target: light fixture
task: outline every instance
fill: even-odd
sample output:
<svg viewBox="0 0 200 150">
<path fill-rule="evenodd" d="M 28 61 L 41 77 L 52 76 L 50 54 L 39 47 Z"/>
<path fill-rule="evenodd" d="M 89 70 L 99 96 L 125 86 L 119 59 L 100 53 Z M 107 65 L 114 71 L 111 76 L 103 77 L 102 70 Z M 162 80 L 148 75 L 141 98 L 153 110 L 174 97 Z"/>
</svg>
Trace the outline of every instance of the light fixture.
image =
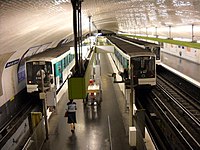
<svg viewBox="0 0 200 150">
<path fill-rule="evenodd" d="M 57 5 L 59 5 L 63 3 L 71 3 L 71 0 L 54 0 L 54 4 Z"/>
</svg>

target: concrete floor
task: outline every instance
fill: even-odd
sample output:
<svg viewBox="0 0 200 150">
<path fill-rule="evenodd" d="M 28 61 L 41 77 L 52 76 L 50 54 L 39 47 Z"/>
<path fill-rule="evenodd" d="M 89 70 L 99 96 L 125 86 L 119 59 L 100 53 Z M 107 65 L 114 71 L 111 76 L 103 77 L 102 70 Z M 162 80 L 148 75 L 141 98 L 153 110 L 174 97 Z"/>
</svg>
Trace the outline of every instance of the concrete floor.
<svg viewBox="0 0 200 150">
<path fill-rule="evenodd" d="M 110 76 L 108 75 L 112 73 L 112 69 L 107 58 L 106 54 L 101 54 L 101 67 L 102 89 L 102 101 L 100 106 L 94 106 L 84 105 L 82 100 L 74 100 L 77 104 L 77 121 L 75 134 L 72 134 L 69 125 L 65 122 L 68 121 L 64 117 L 65 106 L 68 100 L 67 93 L 63 96 L 61 100 L 57 106 L 57 112 L 53 114 L 49 120 L 49 139 L 44 143 L 43 150 L 110 150 L 110 146 L 114 150 L 124 150 L 135 149 L 129 146 L 128 140 L 128 131 L 127 127 L 128 117 L 128 112 L 126 112 L 125 103 L 122 93 L 119 89 L 117 85 L 113 84 Z M 108 129 L 110 125 L 110 130 Z M 120 102 L 120 108 L 119 104 Z"/>
</svg>

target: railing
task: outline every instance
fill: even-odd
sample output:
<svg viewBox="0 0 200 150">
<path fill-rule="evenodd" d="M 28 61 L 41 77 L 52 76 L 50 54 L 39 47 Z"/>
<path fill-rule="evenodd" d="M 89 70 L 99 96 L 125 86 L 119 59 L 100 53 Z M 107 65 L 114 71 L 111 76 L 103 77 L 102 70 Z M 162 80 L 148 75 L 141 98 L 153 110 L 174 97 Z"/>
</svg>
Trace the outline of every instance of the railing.
<svg viewBox="0 0 200 150">
<path fill-rule="evenodd" d="M 34 130 L 32 135 L 28 140 L 24 146 L 22 150 L 41 150 L 46 137 L 45 135 L 45 131 L 44 118 L 43 118 Z"/>
</svg>

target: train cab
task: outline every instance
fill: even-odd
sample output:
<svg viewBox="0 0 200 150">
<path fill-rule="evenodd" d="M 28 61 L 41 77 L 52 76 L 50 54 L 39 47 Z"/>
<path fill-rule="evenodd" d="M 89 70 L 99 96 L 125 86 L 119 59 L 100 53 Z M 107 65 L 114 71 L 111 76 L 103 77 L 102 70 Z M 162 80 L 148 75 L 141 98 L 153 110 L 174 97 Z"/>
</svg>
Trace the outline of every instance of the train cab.
<svg viewBox="0 0 200 150">
<path fill-rule="evenodd" d="M 130 59 L 133 68 L 132 70 L 133 78 L 137 78 L 138 80 L 138 85 L 152 85 L 150 86 L 156 85 L 156 73 L 155 69 L 156 71 L 155 62 L 155 56 L 151 55 L 153 56 L 144 56 L 132 57 L 131 60 Z"/>
<path fill-rule="evenodd" d="M 51 84 L 53 84 L 53 80 L 52 67 L 51 62 L 43 61 L 29 61 L 31 62 L 26 62 L 27 85 L 27 92 L 30 93 L 36 91 L 41 91 L 51 87 Z"/>
</svg>

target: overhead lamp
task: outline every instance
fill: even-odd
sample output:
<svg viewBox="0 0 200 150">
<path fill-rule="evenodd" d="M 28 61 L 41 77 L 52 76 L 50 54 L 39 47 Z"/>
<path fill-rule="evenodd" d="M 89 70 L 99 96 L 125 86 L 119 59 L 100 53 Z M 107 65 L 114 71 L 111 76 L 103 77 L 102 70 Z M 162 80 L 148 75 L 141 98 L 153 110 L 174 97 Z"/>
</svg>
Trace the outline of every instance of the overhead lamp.
<svg viewBox="0 0 200 150">
<path fill-rule="evenodd" d="M 71 3 L 71 0 L 54 0 L 54 4 L 57 5 L 59 5 L 63 3 Z"/>
</svg>

